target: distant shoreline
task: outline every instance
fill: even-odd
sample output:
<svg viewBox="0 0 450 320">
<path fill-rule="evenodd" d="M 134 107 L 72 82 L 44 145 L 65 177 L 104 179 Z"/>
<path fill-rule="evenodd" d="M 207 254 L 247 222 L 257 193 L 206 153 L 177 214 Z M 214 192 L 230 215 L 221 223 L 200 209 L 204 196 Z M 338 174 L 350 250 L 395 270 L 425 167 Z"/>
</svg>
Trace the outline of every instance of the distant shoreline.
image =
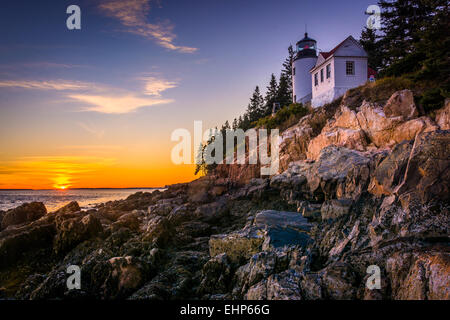
<svg viewBox="0 0 450 320">
<path fill-rule="evenodd" d="M 64 190 L 56 189 L 1 189 L 0 187 L 0 191 L 47 191 L 52 190 L 59 191 L 78 190 L 113 190 L 136 189 L 134 190 L 141 189 L 164 189 L 168 187 L 132 187 L 114 188 L 110 188 L 106 187 L 104 188 L 69 188 Z"/>
</svg>

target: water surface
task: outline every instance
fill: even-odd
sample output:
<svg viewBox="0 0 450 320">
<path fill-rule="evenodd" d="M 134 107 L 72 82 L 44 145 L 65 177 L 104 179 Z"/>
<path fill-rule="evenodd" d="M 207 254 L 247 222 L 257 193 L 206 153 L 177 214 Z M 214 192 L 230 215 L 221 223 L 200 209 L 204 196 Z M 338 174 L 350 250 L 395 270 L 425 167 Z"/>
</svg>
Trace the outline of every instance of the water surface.
<svg viewBox="0 0 450 320">
<path fill-rule="evenodd" d="M 152 192 L 158 189 L 71 189 L 67 190 L 0 190 L 0 210 L 8 210 L 16 207 L 24 203 L 36 201 L 44 203 L 49 213 L 63 206 L 72 201 L 77 201 L 82 209 L 87 209 L 92 208 L 97 204 L 109 201 L 124 199 L 130 195 L 140 191 L 145 192 Z"/>
</svg>

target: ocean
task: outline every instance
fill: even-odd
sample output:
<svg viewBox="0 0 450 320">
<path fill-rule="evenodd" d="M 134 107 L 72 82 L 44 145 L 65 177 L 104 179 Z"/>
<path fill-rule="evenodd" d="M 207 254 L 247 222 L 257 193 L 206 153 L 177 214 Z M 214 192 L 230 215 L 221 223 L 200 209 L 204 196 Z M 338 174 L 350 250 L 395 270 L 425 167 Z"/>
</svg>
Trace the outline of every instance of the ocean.
<svg viewBox="0 0 450 320">
<path fill-rule="evenodd" d="M 49 213 L 67 204 L 72 201 L 77 201 L 82 209 L 87 209 L 92 208 L 98 204 L 109 201 L 125 199 L 130 195 L 140 191 L 145 192 L 151 192 L 164 189 L 153 189 L 80 189 L 58 190 L 0 190 L 0 210 L 8 210 L 16 207 L 24 203 L 36 201 L 44 203 Z"/>
</svg>

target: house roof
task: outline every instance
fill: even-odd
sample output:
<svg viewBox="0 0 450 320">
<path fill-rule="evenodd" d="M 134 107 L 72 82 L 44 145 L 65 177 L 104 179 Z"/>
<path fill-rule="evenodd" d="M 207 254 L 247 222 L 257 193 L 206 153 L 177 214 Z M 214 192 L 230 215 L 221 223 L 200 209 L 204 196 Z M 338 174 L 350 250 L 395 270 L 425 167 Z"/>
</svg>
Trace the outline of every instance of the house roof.
<svg viewBox="0 0 450 320">
<path fill-rule="evenodd" d="M 320 55 L 326 60 L 330 57 L 334 55 L 339 48 L 348 40 L 350 40 L 362 48 L 358 41 L 356 40 L 350 35 L 330 51 L 326 52 L 320 52 L 319 55 L 320 57 Z M 324 60 L 321 64 L 313 66 L 310 71 L 323 64 L 324 62 Z"/>
<path fill-rule="evenodd" d="M 326 59 L 335 53 L 348 39 L 352 39 L 352 40 L 356 41 L 351 35 L 345 39 L 330 51 L 328 52 L 321 52 L 321 53 L 324 57 Z"/>
</svg>

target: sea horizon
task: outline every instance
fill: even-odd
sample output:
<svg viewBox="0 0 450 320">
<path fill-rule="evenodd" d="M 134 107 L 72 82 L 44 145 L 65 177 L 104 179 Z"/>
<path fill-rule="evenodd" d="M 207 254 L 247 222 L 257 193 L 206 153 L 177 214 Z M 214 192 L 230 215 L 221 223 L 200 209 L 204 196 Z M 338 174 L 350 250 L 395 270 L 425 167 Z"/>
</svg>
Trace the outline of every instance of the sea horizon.
<svg viewBox="0 0 450 320">
<path fill-rule="evenodd" d="M 79 205 L 81 209 L 86 210 L 94 208 L 98 205 L 106 202 L 126 199 L 129 196 L 138 192 L 148 192 L 152 193 L 156 190 L 164 190 L 164 187 L 158 188 L 153 187 L 149 188 L 93 188 L 53 189 L 0 189 L 0 211 L 8 211 L 26 203 L 35 202 L 43 202 L 48 212 L 52 212 L 66 205 L 71 202 L 76 201 Z"/>
</svg>

